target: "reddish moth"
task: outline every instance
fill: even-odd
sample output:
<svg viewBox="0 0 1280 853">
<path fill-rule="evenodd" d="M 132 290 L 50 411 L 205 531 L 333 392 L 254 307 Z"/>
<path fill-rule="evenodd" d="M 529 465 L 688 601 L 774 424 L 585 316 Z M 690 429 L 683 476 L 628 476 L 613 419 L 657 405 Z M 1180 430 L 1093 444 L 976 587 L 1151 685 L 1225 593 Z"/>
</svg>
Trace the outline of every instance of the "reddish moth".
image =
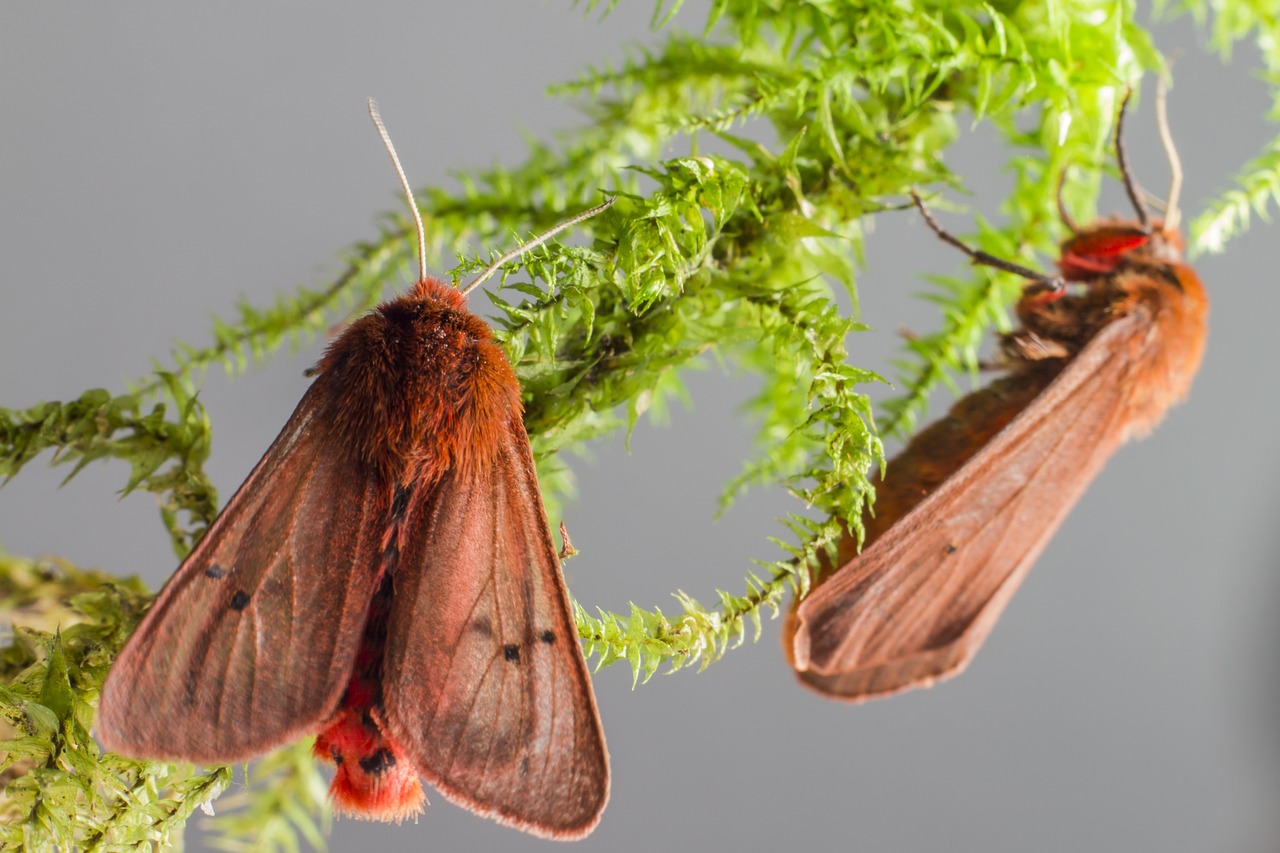
<svg viewBox="0 0 1280 853">
<path fill-rule="evenodd" d="M 1175 202 L 1182 175 L 1166 124 L 1163 91 L 1158 99 L 1159 120 L 1174 175 L 1165 221 L 1151 223 L 1129 170 L 1121 137 L 1124 105 L 1116 125 L 1116 150 L 1124 185 L 1137 214 L 1136 220 L 1105 219 L 1081 230 L 1062 212 L 1072 236 L 1062 245 L 1058 276 L 1046 276 L 969 248 L 940 228 L 917 195 L 916 204 L 932 231 L 975 261 L 1023 276 L 1030 282 L 1015 310 L 1022 327 L 1001 341 L 1007 375 L 958 401 L 945 418 L 922 431 L 888 464 L 860 555 L 850 535 L 840 544 L 835 571 L 792 609 L 783 644 L 802 682 L 827 696 L 855 702 L 927 685 L 959 673 L 976 653 L 1015 590 L 1078 498 L 1119 444 L 1148 433 L 1187 392 L 1203 355 L 1208 301 L 1197 275 L 1183 262 Z"/>
<path fill-rule="evenodd" d="M 486 323 L 468 310 L 465 295 L 510 259 L 610 205 L 610 200 L 504 256 L 462 290 L 426 276 L 426 239 L 418 208 L 373 101 L 369 111 L 391 156 L 417 223 L 421 279 L 410 291 L 351 323 L 325 350 L 313 382 L 273 444 L 157 598 L 112 667 L 101 694 L 97 728 L 103 746 L 129 756 L 208 763 L 238 762 L 314 733 L 316 756 L 337 765 L 330 795 L 338 810 L 358 817 L 398 821 L 421 811 L 423 776 L 449 800 L 506 825 L 552 839 L 581 838 L 596 826 L 609 795 L 609 762 L 593 692 L 537 483 L 516 376 Z"/>
</svg>

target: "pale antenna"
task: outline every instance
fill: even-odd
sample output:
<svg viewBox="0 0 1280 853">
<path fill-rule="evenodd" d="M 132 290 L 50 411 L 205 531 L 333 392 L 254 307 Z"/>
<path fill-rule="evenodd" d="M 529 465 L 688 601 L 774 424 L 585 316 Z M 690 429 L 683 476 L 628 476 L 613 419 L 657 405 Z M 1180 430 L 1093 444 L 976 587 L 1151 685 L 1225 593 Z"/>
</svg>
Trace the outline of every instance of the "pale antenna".
<svg viewBox="0 0 1280 853">
<path fill-rule="evenodd" d="M 563 231 L 604 211 L 613 205 L 616 200 L 615 196 L 594 207 L 577 214 L 561 222 L 529 241 L 505 253 L 494 261 L 461 290 L 463 294 L 467 294 L 490 277 L 505 264 L 542 244 Z"/>
<path fill-rule="evenodd" d="M 1183 178 L 1182 166 L 1172 136 L 1167 117 L 1167 99 L 1168 89 L 1166 76 L 1162 74 L 1158 79 L 1156 108 L 1157 122 L 1160 135 L 1170 165 L 1171 179 L 1163 227 L 1165 231 L 1172 231 L 1177 228 L 1180 218 L 1178 204 Z"/>
<path fill-rule="evenodd" d="M 397 153 L 380 115 L 378 104 L 373 98 L 368 98 L 368 107 L 370 115 L 389 155 L 400 180 L 416 225 L 418 244 L 418 256 L 420 272 L 419 280 L 425 280 L 427 276 L 426 242 L 424 225 L 409 182 L 399 160 Z"/>
<path fill-rule="evenodd" d="M 615 203 L 617 197 L 610 197 L 603 203 L 562 221 L 547 231 L 501 256 L 484 269 L 479 275 L 462 289 L 464 296 L 490 277 L 505 264 L 542 244 L 563 231 L 606 210 Z M 418 255 L 421 279 L 425 279 L 427 274 L 425 228 L 409 182 L 400 162 L 396 151 L 380 115 L 377 103 L 373 98 L 368 98 L 368 106 L 370 115 L 392 161 L 400 180 L 416 225 L 418 240 Z"/>
</svg>

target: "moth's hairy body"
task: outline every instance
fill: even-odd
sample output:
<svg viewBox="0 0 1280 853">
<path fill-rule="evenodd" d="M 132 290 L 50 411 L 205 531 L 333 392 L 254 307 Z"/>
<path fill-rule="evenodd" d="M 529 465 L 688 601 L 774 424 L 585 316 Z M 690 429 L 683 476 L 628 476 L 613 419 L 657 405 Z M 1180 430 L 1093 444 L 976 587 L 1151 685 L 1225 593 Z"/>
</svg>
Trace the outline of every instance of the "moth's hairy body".
<svg viewBox="0 0 1280 853">
<path fill-rule="evenodd" d="M 399 820 L 421 808 L 420 774 L 451 799 L 511 826 L 552 838 L 582 837 L 594 827 L 608 797 L 608 760 L 591 686 L 536 481 L 515 375 L 487 325 L 469 311 L 459 290 L 425 277 L 413 290 L 352 323 L 326 351 L 313 383 L 276 441 L 160 595 L 115 664 L 103 689 L 98 728 L 107 747 L 142 757 L 210 762 L 237 762 L 318 730 L 317 755 L 337 764 L 333 795 L 339 807 L 360 816 Z"/>
<path fill-rule="evenodd" d="M 1093 477 L 1120 443 L 1151 431 L 1171 405 L 1185 398 L 1204 352 L 1208 301 L 1198 277 L 1182 260 L 1177 234 L 1121 220 L 1104 220 L 1064 243 L 1060 265 L 1063 280 L 1079 283 L 1080 289 L 1052 299 L 1031 288 L 1017 306 L 1021 329 L 1004 339 L 1002 350 L 1008 374 L 957 402 L 947 417 L 921 432 L 887 466 L 860 555 L 852 535 L 840 542 L 836 571 L 791 611 L 783 642 L 802 682 L 829 696 L 855 702 L 929 684 L 960 672 L 973 657 L 1027 571 Z"/>
</svg>

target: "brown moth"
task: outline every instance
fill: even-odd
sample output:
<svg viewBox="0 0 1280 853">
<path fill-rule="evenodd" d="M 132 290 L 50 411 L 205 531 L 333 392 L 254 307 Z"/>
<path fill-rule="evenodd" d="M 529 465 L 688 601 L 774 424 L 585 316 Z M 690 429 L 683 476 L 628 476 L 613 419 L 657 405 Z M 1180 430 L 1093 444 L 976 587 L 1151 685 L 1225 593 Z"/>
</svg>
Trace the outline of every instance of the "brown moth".
<svg viewBox="0 0 1280 853">
<path fill-rule="evenodd" d="M 1031 281 L 1015 310 L 1022 327 L 1002 340 L 1007 375 L 958 401 L 946 417 L 918 434 L 888 465 L 860 555 L 850 535 L 839 546 L 837 569 L 792 609 L 782 642 L 802 682 L 829 697 L 855 702 L 923 686 L 959 673 L 976 653 L 1015 590 L 1080 495 L 1119 445 L 1154 429 L 1169 407 L 1185 398 L 1204 351 L 1208 303 L 1201 281 L 1183 261 L 1175 207 L 1180 171 L 1168 134 L 1160 97 L 1161 124 L 1175 175 L 1166 221 L 1151 223 L 1128 169 L 1121 137 L 1124 106 L 1116 125 L 1116 156 L 1137 220 L 1104 220 L 1080 230 L 1063 214 L 1073 234 L 1062 246 L 1058 277 L 1049 277 L 969 248 L 940 228 L 917 195 L 919 211 L 939 237 L 969 254 L 973 261 L 1019 274 Z"/>
<path fill-rule="evenodd" d="M 479 814 L 554 840 L 584 837 L 596 826 L 609 795 L 609 762 L 592 687 L 537 483 L 516 376 L 485 322 L 467 310 L 465 294 L 512 258 L 611 204 L 589 210 L 503 257 L 462 291 L 426 276 L 425 232 L 408 183 L 372 100 L 370 112 L 396 167 L 417 224 L 422 277 L 409 293 L 385 303 L 347 327 L 325 352 L 309 389 L 271 447 L 161 593 L 117 659 L 101 693 L 96 731 L 105 747 L 131 756 L 205 763 L 239 762 L 316 732 L 315 755 L 337 766 L 330 794 L 339 810 L 360 817 L 398 821 L 422 810 L 422 775 L 447 798 Z"/>
</svg>

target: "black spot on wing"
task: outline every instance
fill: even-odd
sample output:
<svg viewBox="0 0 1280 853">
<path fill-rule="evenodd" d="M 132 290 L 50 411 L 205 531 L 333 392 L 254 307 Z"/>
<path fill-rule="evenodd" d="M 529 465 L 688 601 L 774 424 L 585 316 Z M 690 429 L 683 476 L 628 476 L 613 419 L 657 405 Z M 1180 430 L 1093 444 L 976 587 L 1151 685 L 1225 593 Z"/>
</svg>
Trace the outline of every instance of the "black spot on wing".
<svg viewBox="0 0 1280 853">
<path fill-rule="evenodd" d="M 471 631 L 483 637 L 492 637 L 492 624 L 489 618 L 485 616 L 480 616 L 472 621 L 470 627 Z"/>
<path fill-rule="evenodd" d="M 204 573 L 206 577 L 217 580 L 226 576 L 226 570 L 217 564 L 211 564 L 205 569 Z"/>
<path fill-rule="evenodd" d="M 552 644 L 555 642 L 556 638 L 555 632 L 549 629 L 543 631 L 540 635 L 541 641 L 546 644 Z"/>
<path fill-rule="evenodd" d="M 237 590 L 232 597 L 230 604 L 231 609 L 238 612 L 244 610 L 247 606 L 250 600 L 250 595 L 243 590 Z"/>
<path fill-rule="evenodd" d="M 504 646 L 503 651 L 504 659 L 509 662 L 515 663 L 519 663 L 520 657 L 520 650 L 518 644 L 508 644 Z"/>
</svg>

